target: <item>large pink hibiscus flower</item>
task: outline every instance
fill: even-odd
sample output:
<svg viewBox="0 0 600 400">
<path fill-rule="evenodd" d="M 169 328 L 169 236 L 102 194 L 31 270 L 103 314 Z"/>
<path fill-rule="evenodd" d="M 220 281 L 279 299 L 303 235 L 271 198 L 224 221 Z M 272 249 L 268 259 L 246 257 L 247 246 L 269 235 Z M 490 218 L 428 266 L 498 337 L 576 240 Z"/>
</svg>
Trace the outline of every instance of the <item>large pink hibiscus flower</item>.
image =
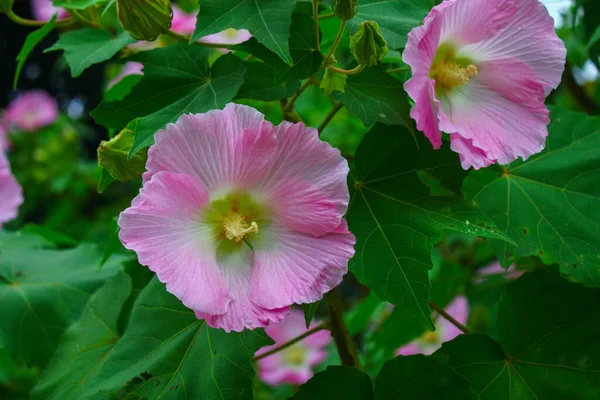
<svg viewBox="0 0 600 400">
<path fill-rule="evenodd" d="M 417 121 L 417 127 L 429 138 L 435 149 L 442 145 L 442 131 L 450 134 L 451 148 L 460 154 L 463 168 L 481 168 L 496 162 L 507 164 L 519 157 L 526 158 L 544 149 L 550 113 L 544 104 L 545 97 L 559 84 L 564 67 L 566 54 L 565 47 L 554 31 L 553 21 L 543 4 L 536 0 L 447 0 L 432 9 L 422 25 L 409 32 L 407 45 L 402 59 L 411 66 L 413 76 L 405 85 L 406 90 L 415 103 L 411 116 Z"/>
<path fill-rule="evenodd" d="M 348 206 L 349 195 L 346 180 L 349 167 L 340 152 L 319 139 L 317 131 L 302 124 L 283 123 L 277 126 L 265 121 L 263 115 L 248 106 L 229 104 L 223 111 L 217 110 L 195 115 L 186 115 L 155 135 L 156 144 L 150 148 L 143 189 L 119 218 L 121 240 L 126 247 L 135 251 L 141 263 L 148 266 L 175 296 L 211 326 L 236 331 L 266 326 L 272 321 L 281 321 L 292 303 L 312 303 L 338 284 L 347 270 L 347 263 L 354 253 L 355 238 L 348 230 L 343 216 Z"/>
</svg>

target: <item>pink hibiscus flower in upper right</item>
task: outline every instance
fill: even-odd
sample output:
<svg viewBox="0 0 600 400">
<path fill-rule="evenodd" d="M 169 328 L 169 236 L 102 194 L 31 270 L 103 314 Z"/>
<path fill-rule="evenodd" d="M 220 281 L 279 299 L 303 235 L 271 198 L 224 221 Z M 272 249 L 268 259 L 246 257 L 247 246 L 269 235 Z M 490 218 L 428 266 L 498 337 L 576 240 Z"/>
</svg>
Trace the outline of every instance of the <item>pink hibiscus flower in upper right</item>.
<svg viewBox="0 0 600 400">
<path fill-rule="evenodd" d="M 3 223 L 7 222 L 13 219 L 17 216 L 19 206 L 23 203 L 22 189 L 11 171 L 8 159 L 2 150 L 0 150 L 0 229 Z"/>
<path fill-rule="evenodd" d="M 553 21 L 544 5 L 537 0 L 447 0 L 432 9 L 422 25 L 409 33 L 403 59 L 411 67 L 413 75 L 404 87 L 415 103 L 411 115 L 436 149 L 442 145 L 442 132 L 450 133 L 451 149 L 459 153 L 463 168 L 482 168 L 494 163 L 507 164 L 519 157 L 526 158 L 544 149 L 550 114 L 544 103 L 545 98 L 560 82 L 566 59 L 566 49 L 554 30 Z"/>
</svg>

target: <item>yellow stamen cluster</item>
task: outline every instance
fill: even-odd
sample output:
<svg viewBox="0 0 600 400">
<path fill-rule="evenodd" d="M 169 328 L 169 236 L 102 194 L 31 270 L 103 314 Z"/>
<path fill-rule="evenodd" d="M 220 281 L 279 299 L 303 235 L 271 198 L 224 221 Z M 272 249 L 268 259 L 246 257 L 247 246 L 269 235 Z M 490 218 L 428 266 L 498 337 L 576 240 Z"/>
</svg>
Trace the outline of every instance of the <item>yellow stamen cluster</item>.
<svg viewBox="0 0 600 400">
<path fill-rule="evenodd" d="M 451 88 L 468 83 L 472 78 L 478 74 L 478 70 L 476 66 L 472 64 L 465 67 L 451 61 L 447 61 L 435 68 L 434 75 L 436 82 L 447 88 Z"/>
<path fill-rule="evenodd" d="M 243 215 L 233 212 L 232 211 L 223 221 L 223 227 L 226 238 L 230 240 L 235 240 L 235 242 L 239 242 L 243 239 L 246 234 L 251 233 L 258 233 L 258 226 L 256 222 L 251 222 L 249 225 L 248 223 Z"/>
<path fill-rule="evenodd" d="M 434 344 L 438 343 L 438 336 L 437 332 L 426 332 L 422 337 L 422 341 L 427 344 Z"/>
<path fill-rule="evenodd" d="M 294 365 L 302 365 L 304 362 L 305 356 L 305 352 L 302 348 L 292 347 L 286 351 L 285 358 L 289 364 Z"/>
</svg>

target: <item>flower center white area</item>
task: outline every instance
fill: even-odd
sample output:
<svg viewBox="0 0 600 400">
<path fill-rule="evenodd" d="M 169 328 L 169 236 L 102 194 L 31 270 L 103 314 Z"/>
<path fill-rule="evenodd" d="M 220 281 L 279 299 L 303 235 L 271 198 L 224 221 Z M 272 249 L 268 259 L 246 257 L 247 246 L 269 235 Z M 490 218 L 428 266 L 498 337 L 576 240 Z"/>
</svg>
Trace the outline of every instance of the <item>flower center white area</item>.
<svg viewBox="0 0 600 400">
<path fill-rule="evenodd" d="M 289 365 L 298 366 L 303 365 L 305 358 L 305 352 L 303 348 L 299 347 L 290 347 L 285 353 L 284 357 L 286 361 Z"/>
<path fill-rule="evenodd" d="M 436 82 L 449 89 L 458 86 L 463 85 L 469 82 L 471 78 L 472 78 L 478 74 L 478 70 L 475 65 L 471 64 L 466 67 L 463 67 L 457 63 L 452 61 L 446 61 L 434 68 L 433 75 L 436 80 Z"/>
<path fill-rule="evenodd" d="M 225 234 L 226 238 L 230 240 L 235 240 L 235 242 L 239 242 L 243 239 L 246 234 L 251 233 L 258 233 L 258 224 L 253 221 L 249 224 L 246 219 L 242 214 L 231 212 L 228 216 L 224 218 L 223 223 L 223 227 Z"/>
</svg>

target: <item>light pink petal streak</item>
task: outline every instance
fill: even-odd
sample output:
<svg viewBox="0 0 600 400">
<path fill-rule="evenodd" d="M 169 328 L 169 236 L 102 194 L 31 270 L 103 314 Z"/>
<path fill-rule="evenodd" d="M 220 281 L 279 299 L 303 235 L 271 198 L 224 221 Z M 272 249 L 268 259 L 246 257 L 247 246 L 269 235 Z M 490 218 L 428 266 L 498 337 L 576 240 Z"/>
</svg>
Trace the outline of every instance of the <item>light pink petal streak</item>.
<svg viewBox="0 0 600 400">
<path fill-rule="evenodd" d="M 31 4 L 33 16 L 35 20 L 42 21 L 49 21 L 54 14 L 58 14 L 57 17 L 59 19 L 65 18 L 69 16 L 68 12 L 63 8 L 53 6 L 52 0 L 31 0 Z"/>
<path fill-rule="evenodd" d="M 338 232 L 326 234 L 317 238 L 297 232 L 291 231 L 275 224 L 268 228 L 268 233 L 263 229 L 263 239 L 254 245 L 254 261 L 250 291 L 252 300 L 261 306 L 271 308 L 283 306 L 294 303 L 301 304 L 314 302 L 321 299 L 324 294 L 339 284 L 347 271 L 349 259 L 354 255 L 355 237 L 348 231 L 344 221 Z"/>
<path fill-rule="evenodd" d="M 226 281 L 221 274 L 216 262 L 216 252 L 211 230 L 201 222 L 202 211 L 208 203 L 208 194 L 198 182 L 188 175 L 160 172 L 144 185 L 139 194 L 133 201 L 131 207 L 122 212 L 118 221 L 120 228 L 119 238 L 125 247 L 136 252 L 140 263 L 147 266 L 156 273 L 160 281 L 166 284 L 167 290 L 179 298 L 187 307 L 197 310 L 224 314 L 227 310 L 232 298 Z"/>
<path fill-rule="evenodd" d="M 23 196 L 21 187 L 14 176 L 11 172 L 9 163 L 3 151 L 0 150 L 0 229 L 3 223 L 7 222 L 15 218 L 18 214 L 18 208 L 23 202 Z"/>
</svg>

